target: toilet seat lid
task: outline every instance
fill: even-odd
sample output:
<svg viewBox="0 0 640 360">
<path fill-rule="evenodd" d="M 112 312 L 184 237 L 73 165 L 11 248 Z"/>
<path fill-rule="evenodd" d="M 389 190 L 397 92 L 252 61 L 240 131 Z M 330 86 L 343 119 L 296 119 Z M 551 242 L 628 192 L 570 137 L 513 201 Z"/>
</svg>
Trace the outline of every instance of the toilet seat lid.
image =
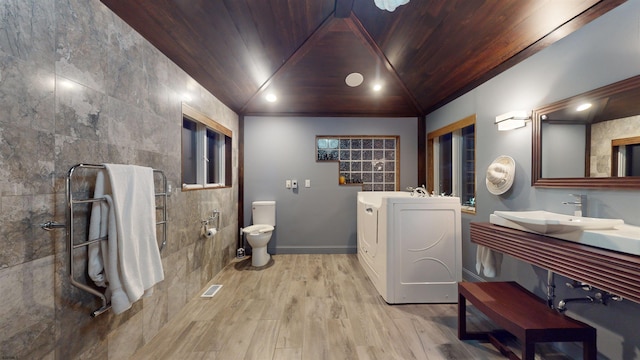
<svg viewBox="0 0 640 360">
<path fill-rule="evenodd" d="M 243 228 L 243 233 L 249 233 L 247 234 L 256 233 L 263 233 L 271 231 L 275 230 L 274 229 L 274 227 L 270 225 L 262 224 L 256 224 L 248 227 Z"/>
</svg>

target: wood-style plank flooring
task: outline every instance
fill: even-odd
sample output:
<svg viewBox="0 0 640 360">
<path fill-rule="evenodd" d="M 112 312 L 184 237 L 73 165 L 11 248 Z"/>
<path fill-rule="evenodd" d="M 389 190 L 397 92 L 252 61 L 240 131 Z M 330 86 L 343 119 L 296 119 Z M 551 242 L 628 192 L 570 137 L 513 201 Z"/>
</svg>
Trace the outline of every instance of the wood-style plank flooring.
<svg viewBox="0 0 640 360">
<path fill-rule="evenodd" d="M 457 339 L 457 304 L 432 304 L 388 305 L 379 295 L 358 262 L 356 255 L 275 255 L 268 266 L 258 271 L 250 266 L 250 258 L 233 261 L 209 283 L 224 285 L 213 298 L 194 297 L 177 316 L 165 326 L 153 340 L 136 352 L 134 359 L 215 359 L 302 360 L 437 359 L 505 359 L 490 344 L 474 341 L 463 342 Z M 470 310 L 469 330 L 491 327 L 490 323 Z M 562 359 L 566 357 L 551 353 L 543 359 Z"/>
</svg>

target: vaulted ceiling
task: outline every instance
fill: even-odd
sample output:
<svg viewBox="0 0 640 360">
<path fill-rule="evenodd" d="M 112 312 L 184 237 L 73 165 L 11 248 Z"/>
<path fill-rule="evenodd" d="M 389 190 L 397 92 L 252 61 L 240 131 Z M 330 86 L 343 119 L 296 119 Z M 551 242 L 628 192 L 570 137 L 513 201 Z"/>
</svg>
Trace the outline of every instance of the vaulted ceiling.
<svg viewBox="0 0 640 360">
<path fill-rule="evenodd" d="M 512 66 L 627 0 L 413 0 L 391 12 L 377 8 L 371 0 L 101 0 L 113 11 L 232 110 L 243 115 L 364 116 L 404 117 L 424 115 Z M 352 72 L 362 73 L 364 81 L 359 87 L 345 85 L 345 77 Z M 276 102 L 268 102 L 264 98 L 270 91 L 278 97 Z M 383 85 L 380 91 L 371 90 L 375 83 Z"/>
</svg>

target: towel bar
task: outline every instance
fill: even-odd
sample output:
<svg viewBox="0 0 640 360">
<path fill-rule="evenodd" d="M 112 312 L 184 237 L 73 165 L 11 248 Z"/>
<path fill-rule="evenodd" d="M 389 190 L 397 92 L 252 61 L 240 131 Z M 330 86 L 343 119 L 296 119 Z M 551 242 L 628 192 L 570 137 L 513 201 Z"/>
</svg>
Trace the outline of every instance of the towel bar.
<svg viewBox="0 0 640 360">
<path fill-rule="evenodd" d="M 103 293 L 86 284 L 77 281 L 75 276 L 74 257 L 74 251 L 88 246 L 96 242 L 106 240 L 106 237 L 93 240 L 83 240 L 77 243 L 74 241 L 75 237 L 74 228 L 74 205 L 81 204 L 86 204 L 101 201 L 107 201 L 103 198 L 74 199 L 72 190 L 73 182 L 73 176 L 77 168 L 99 170 L 105 169 L 105 165 L 89 164 L 78 164 L 70 167 L 66 180 L 66 193 L 67 203 L 66 214 L 67 224 L 60 224 L 50 221 L 40 225 L 43 229 L 48 231 L 57 228 L 67 228 L 68 251 L 69 265 L 69 278 L 72 285 L 82 290 L 92 294 L 100 298 L 102 302 L 102 306 L 91 313 L 91 317 L 95 317 L 109 310 L 111 306 L 106 297 Z M 167 180 L 163 171 L 154 169 L 154 177 L 159 174 L 161 183 L 161 191 L 155 193 L 156 199 L 156 210 L 161 210 L 161 219 L 155 224 L 162 227 L 162 241 L 158 248 L 162 251 L 166 245 L 167 241 Z"/>
<path fill-rule="evenodd" d="M 48 231 L 55 230 L 53 229 L 60 228 L 66 228 L 66 224 L 63 224 L 57 223 L 53 221 L 47 221 L 47 222 L 40 224 L 40 226 L 43 230 Z"/>
</svg>

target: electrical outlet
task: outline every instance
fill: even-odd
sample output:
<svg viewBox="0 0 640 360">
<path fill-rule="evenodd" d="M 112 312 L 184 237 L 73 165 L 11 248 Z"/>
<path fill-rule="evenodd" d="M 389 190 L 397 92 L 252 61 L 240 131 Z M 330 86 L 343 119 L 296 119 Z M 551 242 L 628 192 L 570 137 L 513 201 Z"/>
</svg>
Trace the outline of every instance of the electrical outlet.
<svg viewBox="0 0 640 360">
<path fill-rule="evenodd" d="M 292 185 L 292 184 L 291 180 L 286 180 L 285 182 L 285 186 L 287 189 L 291 189 Z"/>
<path fill-rule="evenodd" d="M 291 180 L 291 185 L 293 189 L 297 189 L 298 188 L 298 184 L 297 180 Z"/>
</svg>

